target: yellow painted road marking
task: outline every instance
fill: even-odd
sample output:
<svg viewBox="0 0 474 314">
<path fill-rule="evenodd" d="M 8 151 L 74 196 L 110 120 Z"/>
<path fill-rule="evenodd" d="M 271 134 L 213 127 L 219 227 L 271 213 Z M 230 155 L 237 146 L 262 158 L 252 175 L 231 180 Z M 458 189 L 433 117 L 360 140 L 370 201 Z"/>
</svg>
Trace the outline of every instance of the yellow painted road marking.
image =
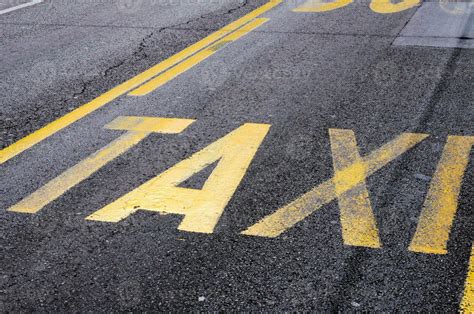
<svg viewBox="0 0 474 314">
<path fill-rule="evenodd" d="M 334 169 L 334 184 L 340 210 L 340 218 L 342 229 L 342 233 L 344 244 L 352 246 L 359 246 L 377 248 L 381 247 L 378 231 L 372 209 L 366 184 L 367 170 L 366 168 L 367 164 L 363 163 L 357 147 L 356 139 L 353 131 L 349 130 L 329 129 Z M 352 165 L 360 165 L 359 169 L 355 168 L 349 173 L 343 171 Z"/>
<path fill-rule="evenodd" d="M 84 105 L 76 109 L 16 142 L 0 151 L 0 165 L 68 126 L 107 104 L 137 87 L 164 71 L 189 57 L 200 50 L 206 47 L 228 34 L 234 31 L 260 15 L 280 4 L 283 0 L 273 0 L 251 12 L 198 42 L 129 80 L 119 85 Z"/>
<path fill-rule="evenodd" d="M 186 159 L 117 200 L 92 214 L 85 219 L 108 222 L 117 222 L 127 217 L 140 209 L 167 213 L 180 214 L 184 217 L 178 229 L 184 231 L 208 233 L 212 233 L 224 209 L 240 183 L 248 168 L 258 148 L 269 130 L 270 125 L 264 124 L 245 124 L 237 129 Z M 216 161 L 218 163 L 201 190 L 178 187 L 180 184 Z"/>
<path fill-rule="evenodd" d="M 119 117 L 105 127 L 116 130 L 129 130 L 124 134 L 105 147 L 69 169 L 15 205 L 8 209 L 9 211 L 27 213 L 36 213 L 45 206 L 59 197 L 67 191 L 93 174 L 106 164 L 122 154 L 137 144 L 153 132 L 159 133 L 174 134 L 179 133 L 186 129 L 195 120 L 183 119 L 160 118 L 148 117 Z"/>
<path fill-rule="evenodd" d="M 383 14 L 387 14 L 400 12 L 411 8 L 415 7 L 421 3 L 421 0 L 405 0 L 395 3 L 393 3 L 393 0 L 372 0 L 370 4 L 370 8 L 375 12 Z M 335 10 L 346 6 L 352 3 L 354 0 L 337 0 L 328 2 L 323 0 L 309 0 L 299 7 L 292 10 L 295 12 L 325 12 Z"/>
<path fill-rule="evenodd" d="M 474 143 L 474 136 L 449 136 L 428 192 L 419 221 L 416 232 L 409 247 L 410 251 L 434 254 L 447 254 L 447 245 L 451 228 L 457 208 L 459 195 L 461 188 L 464 174 L 467 168 L 469 161 L 470 152 Z"/>
<path fill-rule="evenodd" d="M 469 267 L 465 283 L 463 298 L 461 302 L 460 308 L 460 312 L 468 314 L 474 313 L 474 244 L 471 250 L 471 254 L 469 263 Z"/>
<path fill-rule="evenodd" d="M 167 71 L 145 84 L 130 92 L 129 95 L 134 96 L 143 96 L 155 90 L 163 85 L 170 80 L 176 77 L 186 71 L 215 53 L 221 48 L 227 44 L 237 40 L 263 24 L 270 19 L 260 18 L 251 22 L 240 29 L 225 37 L 206 49 L 203 50 Z"/>
<path fill-rule="evenodd" d="M 384 14 L 395 13 L 403 11 L 414 7 L 420 4 L 422 0 L 405 0 L 398 2 L 399 1 L 394 1 L 398 3 L 393 3 L 394 0 L 372 0 L 370 6 L 371 10 L 375 12 Z"/>
<path fill-rule="evenodd" d="M 323 2 L 320 0 L 310 0 L 305 3 L 299 7 L 293 10 L 295 12 L 323 12 L 330 11 L 347 6 L 353 2 L 353 0 L 337 0 L 329 2 Z"/>
<path fill-rule="evenodd" d="M 276 237 L 324 206 L 337 198 L 334 186 L 334 178 L 326 181 L 289 204 L 279 209 L 274 213 L 269 215 L 247 229 L 242 234 L 255 236 Z M 339 177 L 351 178 L 355 176 L 359 173 L 361 168 L 366 170 L 366 175 L 370 176 L 387 164 L 411 148 L 425 139 L 429 135 L 423 134 L 405 133 L 363 158 L 361 162 L 353 164 L 340 171 Z M 350 190 L 361 182 L 352 181 L 352 184 L 345 185 L 345 189 Z"/>
</svg>

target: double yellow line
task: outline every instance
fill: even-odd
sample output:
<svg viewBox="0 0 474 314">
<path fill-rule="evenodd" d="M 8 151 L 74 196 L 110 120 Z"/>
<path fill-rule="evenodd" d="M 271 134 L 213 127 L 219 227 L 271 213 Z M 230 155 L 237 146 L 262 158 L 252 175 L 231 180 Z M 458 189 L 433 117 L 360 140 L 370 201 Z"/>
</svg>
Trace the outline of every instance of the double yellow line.
<svg viewBox="0 0 474 314">
<path fill-rule="evenodd" d="M 217 42 L 193 55 L 187 59 L 148 82 L 129 93 L 132 96 L 143 96 L 149 93 L 163 85 L 170 80 L 174 78 L 215 53 L 218 50 L 227 44 L 236 40 L 268 21 L 266 18 L 259 18 L 250 22 L 238 30 L 224 37 Z"/>
<path fill-rule="evenodd" d="M 145 95 L 169 81 L 215 53 L 220 48 L 227 44 L 236 40 L 268 21 L 268 19 L 262 18 L 255 19 L 260 15 L 280 4 L 283 0 L 271 0 L 271 1 L 208 36 L 178 53 L 99 96 L 93 100 L 87 103 L 5 148 L 0 151 L 0 164 L 2 164 L 38 143 L 119 97 L 129 92 L 133 96 L 140 96 Z"/>
</svg>

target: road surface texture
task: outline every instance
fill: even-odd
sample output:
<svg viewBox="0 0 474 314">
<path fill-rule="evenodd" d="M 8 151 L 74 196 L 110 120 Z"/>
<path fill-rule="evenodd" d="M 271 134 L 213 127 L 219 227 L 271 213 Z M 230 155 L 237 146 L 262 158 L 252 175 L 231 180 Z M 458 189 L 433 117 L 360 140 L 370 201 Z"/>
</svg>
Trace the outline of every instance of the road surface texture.
<svg viewBox="0 0 474 314">
<path fill-rule="evenodd" d="M 0 248 L 0 308 L 1 312 L 204 311 L 393 311 L 474 312 L 473 210 L 474 206 L 474 6 L 471 2 L 363 0 L 308 1 L 250 0 L 78 0 L 10 1 L 0 1 Z"/>
</svg>

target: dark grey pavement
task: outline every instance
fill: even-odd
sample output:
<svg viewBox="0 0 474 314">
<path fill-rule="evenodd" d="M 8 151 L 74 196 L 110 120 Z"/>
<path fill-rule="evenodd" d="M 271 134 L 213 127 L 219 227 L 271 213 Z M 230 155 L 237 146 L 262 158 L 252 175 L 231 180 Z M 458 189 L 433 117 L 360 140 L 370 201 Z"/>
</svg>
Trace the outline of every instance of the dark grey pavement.
<svg viewBox="0 0 474 314">
<path fill-rule="evenodd" d="M 28 150 L 0 165 L 0 243 L 2 260 L 0 278 L 0 311 L 5 312 L 30 311 L 221 311 L 230 310 L 275 311 L 305 310 L 320 311 L 420 311 L 457 312 L 462 299 L 473 239 L 474 167 L 471 151 L 448 244 L 448 254 L 441 255 L 409 252 L 408 248 L 419 221 L 420 212 L 448 135 L 474 136 L 474 49 L 397 43 L 397 36 L 413 37 L 414 28 L 406 29 L 419 7 L 392 14 L 373 13 L 366 2 L 358 2 L 330 12 L 300 13 L 291 11 L 301 3 L 287 2 L 262 15 L 268 22 L 151 93 L 141 97 L 122 96 Z M 1 144 L 4 148 L 260 6 L 265 1 L 162 1 L 142 0 L 136 7 L 114 1 L 57 1 L 53 0 L 0 16 L 0 81 Z M 86 217 L 245 123 L 270 123 L 270 130 L 212 234 L 179 231 L 180 216 L 140 211 L 117 223 L 86 221 Z M 239 233 L 334 175 L 328 129 L 353 129 L 363 156 L 405 132 L 427 133 L 431 136 L 366 180 L 382 244 L 380 249 L 349 246 L 343 243 L 338 202 L 332 202 L 276 238 L 250 237 Z M 111 121 L 124 115 L 197 119 L 195 123 L 179 135 L 152 135 L 35 214 L 12 213 L 7 209 L 123 133 L 102 128 Z M 193 187 L 198 188 L 209 173 L 199 173 Z M 459 27 L 473 27 L 466 18 Z M 440 37 L 456 38 L 456 31 Z"/>
</svg>

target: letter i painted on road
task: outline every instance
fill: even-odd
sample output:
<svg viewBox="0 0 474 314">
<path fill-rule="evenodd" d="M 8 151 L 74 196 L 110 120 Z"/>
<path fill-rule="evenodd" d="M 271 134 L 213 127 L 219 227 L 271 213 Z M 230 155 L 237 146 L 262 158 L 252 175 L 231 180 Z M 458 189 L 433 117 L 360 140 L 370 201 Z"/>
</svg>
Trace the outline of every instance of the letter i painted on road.
<svg viewBox="0 0 474 314">
<path fill-rule="evenodd" d="M 460 193 L 464 175 L 468 166 L 470 153 L 474 142 L 474 136 L 449 136 L 436 170 L 427 195 L 415 234 L 409 247 L 409 251 L 434 254 L 446 254 L 449 235 L 458 205 L 458 198 Z"/>
</svg>

